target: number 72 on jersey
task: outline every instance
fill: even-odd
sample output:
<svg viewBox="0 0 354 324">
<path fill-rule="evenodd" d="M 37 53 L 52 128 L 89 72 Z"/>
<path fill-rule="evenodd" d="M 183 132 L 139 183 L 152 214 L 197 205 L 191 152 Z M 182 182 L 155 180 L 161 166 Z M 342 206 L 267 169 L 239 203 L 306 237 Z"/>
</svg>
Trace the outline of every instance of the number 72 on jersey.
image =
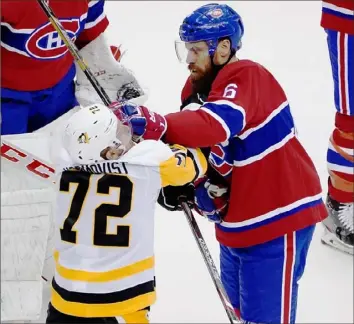
<svg viewBox="0 0 354 324">
<path fill-rule="evenodd" d="M 132 206 L 133 184 L 128 176 L 120 174 L 109 174 L 99 175 L 76 171 L 64 171 L 61 176 L 59 186 L 59 195 L 68 194 L 72 194 L 68 213 L 60 230 L 61 240 L 70 243 L 75 244 L 79 243 L 75 226 L 79 222 L 82 217 L 84 212 L 93 215 L 84 215 L 85 221 L 91 220 L 90 227 L 93 223 L 93 233 L 92 242 L 81 242 L 84 244 L 91 244 L 95 246 L 108 247 L 128 247 L 130 236 L 130 225 L 117 225 L 116 233 L 112 234 L 107 232 L 108 218 L 110 217 L 123 218 L 129 214 Z M 90 200 L 91 202 L 101 196 L 110 196 L 118 193 L 116 198 L 117 203 L 101 203 L 91 210 L 85 209 L 85 204 Z M 71 185 L 75 185 L 75 190 L 71 190 Z M 116 188 L 117 190 L 110 191 L 111 188 Z"/>
</svg>

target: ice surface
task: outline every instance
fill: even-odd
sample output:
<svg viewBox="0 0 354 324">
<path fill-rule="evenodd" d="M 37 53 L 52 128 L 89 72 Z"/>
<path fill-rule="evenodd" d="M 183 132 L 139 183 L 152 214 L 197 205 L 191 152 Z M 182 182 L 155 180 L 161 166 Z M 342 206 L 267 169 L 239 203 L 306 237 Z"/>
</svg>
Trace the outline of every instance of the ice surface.
<svg viewBox="0 0 354 324">
<path fill-rule="evenodd" d="M 333 87 L 325 34 L 320 25 L 321 1 L 228 1 L 242 16 L 245 26 L 245 35 L 239 57 L 256 60 L 269 69 L 283 86 L 287 94 L 301 140 L 316 164 L 325 193 L 326 189 L 326 153 L 328 138 L 334 123 Z M 150 97 L 146 105 L 157 112 L 166 113 L 179 110 L 180 91 L 188 74 L 186 67 L 177 61 L 174 51 L 174 40 L 178 35 L 179 25 L 184 17 L 206 1 L 106 1 L 106 9 L 110 22 L 108 33 L 110 42 L 115 45 L 122 43 L 128 50 L 123 60 L 150 89 Z M 151 312 L 151 323 L 227 323 L 227 319 L 201 256 L 182 213 L 169 213 L 158 207 L 156 214 L 156 263 L 158 300 Z M 310 251 L 307 268 L 300 284 L 297 323 L 353 323 L 353 258 L 324 246 L 319 242 L 323 228 L 318 225 Z M 218 247 L 211 224 L 201 219 L 199 223 L 216 263 L 218 263 Z"/>
</svg>

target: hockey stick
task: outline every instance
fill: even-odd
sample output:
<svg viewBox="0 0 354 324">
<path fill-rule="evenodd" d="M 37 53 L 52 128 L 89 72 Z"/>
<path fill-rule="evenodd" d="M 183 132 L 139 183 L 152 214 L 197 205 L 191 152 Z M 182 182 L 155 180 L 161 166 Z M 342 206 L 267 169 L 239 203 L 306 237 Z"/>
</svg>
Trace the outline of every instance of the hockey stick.
<svg viewBox="0 0 354 324">
<path fill-rule="evenodd" d="M 181 206 L 196 241 L 205 263 L 211 276 L 221 301 L 231 324 L 236 323 L 241 323 L 237 318 L 225 289 L 222 283 L 218 272 L 206 243 L 201 232 L 192 212 L 189 206 L 185 201 L 181 201 Z"/>
<path fill-rule="evenodd" d="M 94 88 L 105 105 L 108 106 L 111 104 L 111 100 L 103 88 L 99 83 L 94 75 L 88 66 L 84 61 L 78 49 L 68 35 L 66 31 L 48 4 L 46 0 L 37 0 L 38 3 L 61 38 L 74 58 L 85 75 Z"/>
</svg>

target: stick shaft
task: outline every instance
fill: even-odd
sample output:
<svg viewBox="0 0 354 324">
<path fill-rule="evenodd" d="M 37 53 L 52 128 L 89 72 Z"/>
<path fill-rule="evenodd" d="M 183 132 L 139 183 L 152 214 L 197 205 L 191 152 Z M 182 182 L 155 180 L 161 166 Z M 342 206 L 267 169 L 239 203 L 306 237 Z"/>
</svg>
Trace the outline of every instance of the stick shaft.
<svg viewBox="0 0 354 324">
<path fill-rule="evenodd" d="M 88 66 L 84 61 L 78 49 L 71 39 L 62 25 L 54 13 L 51 8 L 45 0 L 37 0 L 38 3 L 61 38 L 65 44 L 72 55 L 74 59 L 78 64 L 80 68 L 86 76 L 89 81 L 105 105 L 108 106 L 111 104 L 111 100 L 103 88 L 99 83 L 94 75 Z"/>
</svg>

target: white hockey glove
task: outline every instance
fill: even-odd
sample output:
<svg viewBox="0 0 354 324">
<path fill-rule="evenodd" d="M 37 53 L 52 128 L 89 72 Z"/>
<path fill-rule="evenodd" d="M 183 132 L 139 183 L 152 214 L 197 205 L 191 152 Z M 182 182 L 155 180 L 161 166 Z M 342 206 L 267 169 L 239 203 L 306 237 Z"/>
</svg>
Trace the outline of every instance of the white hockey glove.
<svg viewBox="0 0 354 324">
<path fill-rule="evenodd" d="M 102 86 L 112 101 L 120 101 L 133 99 L 132 101 L 141 106 L 147 99 L 148 94 L 146 89 L 141 86 L 136 79 L 132 71 L 128 70 L 126 67 L 116 60 L 106 39 L 105 33 L 103 33 L 79 51 L 80 53 L 87 64 L 96 77 L 101 86 Z M 82 107 L 102 101 L 89 81 L 76 62 L 75 61 L 77 74 L 76 85 L 76 97 Z"/>
</svg>

